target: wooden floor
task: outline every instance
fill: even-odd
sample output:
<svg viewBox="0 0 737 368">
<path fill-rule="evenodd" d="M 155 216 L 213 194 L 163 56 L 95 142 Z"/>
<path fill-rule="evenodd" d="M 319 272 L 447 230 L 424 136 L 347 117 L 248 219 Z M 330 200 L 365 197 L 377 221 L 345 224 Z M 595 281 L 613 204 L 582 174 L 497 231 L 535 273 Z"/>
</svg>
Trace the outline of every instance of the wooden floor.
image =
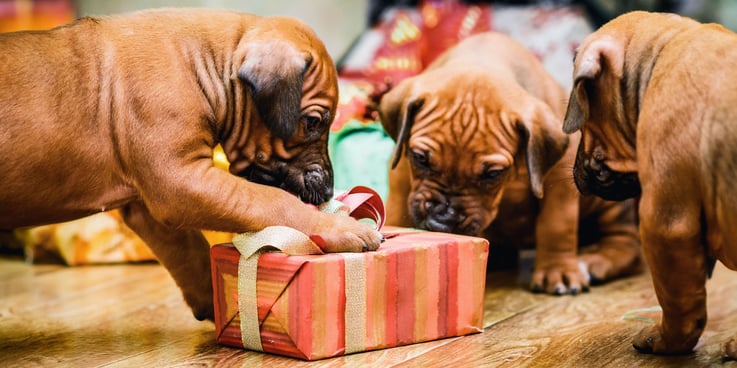
<svg viewBox="0 0 737 368">
<path fill-rule="evenodd" d="M 714 277 L 709 283 L 709 322 L 695 353 L 687 356 L 663 357 L 638 354 L 631 346 L 631 336 L 645 326 L 660 317 L 648 275 L 633 277 L 595 288 L 583 295 L 559 297 L 531 294 L 519 285 L 525 278 L 524 274 L 494 272 L 489 274 L 486 295 L 485 331 L 480 334 L 346 356 L 314 362 L 306 362 L 220 346 L 215 342 L 213 324 L 192 319 L 175 285 L 163 268 L 156 264 L 73 267 L 53 265 L 27 265 L 21 259 L 0 258 L 0 367 L 148 367 L 201 366 L 231 367 L 528 367 L 548 366 L 561 367 L 666 367 L 737 366 L 736 362 L 722 362 L 718 344 L 737 330 L 737 272 L 731 272 L 718 264 Z"/>
</svg>

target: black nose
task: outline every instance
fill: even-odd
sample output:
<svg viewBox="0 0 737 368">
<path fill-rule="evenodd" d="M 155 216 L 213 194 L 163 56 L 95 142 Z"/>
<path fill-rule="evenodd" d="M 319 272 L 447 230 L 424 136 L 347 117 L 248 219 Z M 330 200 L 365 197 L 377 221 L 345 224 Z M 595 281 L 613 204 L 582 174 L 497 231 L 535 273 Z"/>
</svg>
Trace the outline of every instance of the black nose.
<svg viewBox="0 0 737 368">
<path fill-rule="evenodd" d="M 323 203 L 332 198 L 334 191 L 333 192 L 332 176 L 322 169 L 318 168 L 316 169 L 309 169 L 303 174 L 304 190 L 301 196 L 304 201 L 317 205 Z"/>
<path fill-rule="evenodd" d="M 637 173 L 622 173 L 613 171 L 604 163 L 593 158 L 589 157 L 587 158 L 577 158 L 574 168 L 574 176 L 577 187 L 584 194 L 593 194 L 607 200 L 619 201 L 639 196 L 641 192 L 641 189 Z"/>
<path fill-rule="evenodd" d="M 453 206 L 447 200 L 427 200 L 424 204 L 426 215 L 425 227 L 429 230 L 434 231 L 455 233 L 459 232 L 458 226 L 463 219 L 462 212 Z"/>
</svg>

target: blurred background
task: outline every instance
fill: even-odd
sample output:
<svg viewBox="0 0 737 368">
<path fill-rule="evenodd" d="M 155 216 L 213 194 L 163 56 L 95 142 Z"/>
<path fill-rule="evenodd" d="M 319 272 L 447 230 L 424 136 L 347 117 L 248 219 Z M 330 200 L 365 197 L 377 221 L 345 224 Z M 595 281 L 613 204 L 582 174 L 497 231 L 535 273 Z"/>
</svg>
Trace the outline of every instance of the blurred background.
<svg viewBox="0 0 737 368">
<path fill-rule="evenodd" d="M 25 0 L 0 0 L 0 32 L 23 29 L 43 29 L 67 22 L 81 16 L 105 15 L 159 7 L 204 7 L 228 9 L 264 15 L 280 15 L 296 17 L 308 23 L 324 41 L 331 55 L 340 55 L 366 26 L 365 19 L 367 0 L 198 0 Z"/>
<path fill-rule="evenodd" d="M 400 6 L 409 7 L 416 6 L 422 1 L 392 0 L 175 0 L 0 0 L 0 32 L 27 29 L 45 29 L 84 16 L 104 15 L 157 7 L 176 6 L 223 8 L 265 15 L 283 15 L 296 17 L 308 23 L 324 41 L 329 51 L 336 59 L 343 55 L 364 29 L 376 23 L 387 8 Z M 539 1 L 529 0 L 478 1 L 471 0 L 464 3 L 494 3 L 510 5 L 577 5 L 583 7 L 594 27 L 627 10 L 642 9 L 660 11 L 673 11 L 705 21 L 719 22 L 733 29 L 737 28 L 737 1 L 731 0 L 546 0 Z"/>
</svg>

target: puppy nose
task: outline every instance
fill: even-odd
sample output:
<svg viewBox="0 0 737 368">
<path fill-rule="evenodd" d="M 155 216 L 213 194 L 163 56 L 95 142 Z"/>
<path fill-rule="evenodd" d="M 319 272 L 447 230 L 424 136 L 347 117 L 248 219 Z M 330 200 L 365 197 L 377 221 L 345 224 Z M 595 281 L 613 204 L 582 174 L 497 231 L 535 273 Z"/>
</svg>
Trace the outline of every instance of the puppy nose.
<svg viewBox="0 0 737 368">
<path fill-rule="evenodd" d="M 584 166 L 591 176 L 601 183 L 605 183 L 611 179 L 612 174 L 608 167 L 601 161 L 593 157 L 589 157 L 584 160 Z"/>
<path fill-rule="evenodd" d="M 427 218 L 426 225 L 427 223 L 428 230 L 446 232 L 459 232 L 458 226 L 462 220 L 460 212 L 449 203 L 445 201 L 437 201 L 427 200 L 424 205 L 426 210 Z"/>
<path fill-rule="evenodd" d="M 304 185 L 307 193 L 306 200 L 313 204 L 320 204 L 332 198 L 333 192 L 332 180 L 328 176 L 324 170 L 316 168 L 306 170 L 303 176 Z"/>
<path fill-rule="evenodd" d="M 428 201 L 425 205 L 428 210 L 429 215 L 440 221 L 446 222 L 455 218 L 457 212 L 449 203 L 445 202 L 440 202 Z"/>
<path fill-rule="evenodd" d="M 602 163 L 592 157 L 589 157 L 584 159 L 584 167 L 585 167 L 590 171 L 594 172 L 598 172 L 602 167 Z"/>
</svg>

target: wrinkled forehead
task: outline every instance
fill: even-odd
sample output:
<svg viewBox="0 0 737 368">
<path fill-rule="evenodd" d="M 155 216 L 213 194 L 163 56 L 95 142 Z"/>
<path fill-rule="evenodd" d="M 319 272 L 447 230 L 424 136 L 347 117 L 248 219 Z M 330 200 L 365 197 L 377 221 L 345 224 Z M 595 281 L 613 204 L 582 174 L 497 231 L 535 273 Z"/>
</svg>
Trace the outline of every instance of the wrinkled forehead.
<svg viewBox="0 0 737 368">
<path fill-rule="evenodd" d="M 303 109 L 305 104 L 320 103 L 328 109 L 334 114 L 337 107 L 339 91 L 336 69 L 332 60 L 329 56 L 323 57 L 317 57 L 313 56 L 312 62 L 307 67 L 304 74 L 304 80 L 302 92 L 303 104 Z"/>
<path fill-rule="evenodd" d="M 517 151 L 519 144 L 519 133 L 512 122 L 513 115 L 504 110 L 499 110 L 485 104 L 461 103 L 446 105 L 439 99 L 423 106 L 422 110 L 417 113 L 409 142 L 410 147 L 432 151 L 445 157 L 445 161 L 454 163 L 472 160 L 477 157 L 502 152 L 513 155 Z"/>
</svg>

